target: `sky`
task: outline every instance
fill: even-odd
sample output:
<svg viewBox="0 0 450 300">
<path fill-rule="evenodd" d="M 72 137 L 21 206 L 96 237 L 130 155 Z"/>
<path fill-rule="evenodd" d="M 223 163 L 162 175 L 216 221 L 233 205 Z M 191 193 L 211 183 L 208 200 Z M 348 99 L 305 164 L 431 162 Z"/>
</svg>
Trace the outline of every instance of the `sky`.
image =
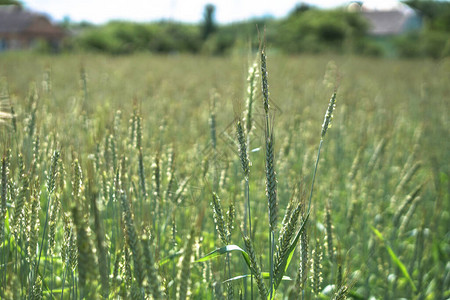
<svg viewBox="0 0 450 300">
<path fill-rule="evenodd" d="M 277 18 L 286 16 L 301 0 L 185 0 L 127 0 L 123 1 L 111 0 L 23 0 L 24 6 L 31 10 L 48 14 L 55 21 L 60 21 L 67 16 L 73 21 L 88 21 L 92 23 L 99 24 L 114 20 L 128 20 L 142 22 L 165 20 L 173 20 L 191 23 L 199 23 L 203 18 L 203 12 L 206 4 L 210 3 L 216 6 L 215 20 L 221 24 L 237 21 L 247 20 L 253 17 L 272 16 Z M 336 0 L 311 0 L 302 2 L 325 8 L 329 8 L 346 5 L 350 1 Z M 399 1 L 387 0 L 369 0 L 364 2 L 368 5 L 380 8 L 391 6 Z"/>
</svg>

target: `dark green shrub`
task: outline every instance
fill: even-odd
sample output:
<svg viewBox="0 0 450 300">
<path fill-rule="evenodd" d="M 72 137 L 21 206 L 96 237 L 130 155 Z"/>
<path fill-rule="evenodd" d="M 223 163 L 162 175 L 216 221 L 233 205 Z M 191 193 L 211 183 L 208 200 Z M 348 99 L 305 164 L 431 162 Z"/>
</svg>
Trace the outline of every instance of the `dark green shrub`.
<svg viewBox="0 0 450 300">
<path fill-rule="evenodd" d="M 327 11 L 310 9 L 301 13 L 297 13 L 293 14 L 280 23 L 278 30 L 277 41 L 281 48 L 286 52 L 322 52 L 326 51 L 341 52 L 355 49 L 346 49 L 346 45 L 353 44 L 348 42 L 362 38 L 367 28 L 367 25 L 360 15 L 338 10 Z"/>
</svg>

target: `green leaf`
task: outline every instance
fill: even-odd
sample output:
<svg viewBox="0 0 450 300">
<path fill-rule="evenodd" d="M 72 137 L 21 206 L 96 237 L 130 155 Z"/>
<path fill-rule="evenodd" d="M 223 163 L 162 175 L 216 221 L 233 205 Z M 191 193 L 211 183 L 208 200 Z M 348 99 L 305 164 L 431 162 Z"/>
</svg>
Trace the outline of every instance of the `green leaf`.
<svg viewBox="0 0 450 300">
<path fill-rule="evenodd" d="M 392 261 L 397 265 L 403 274 L 410 284 L 414 291 L 414 292 L 418 291 L 408 272 L 405 266 L 400 260 L 389 245 L 388 245 L 380 231 L 379 231 L 375 228 L 371 226 L 371 228 L 378 238 L 383 242 L 386 249 L 391 257 Z"/>
<path fill-rule="evenodd" d="M 236 276 L 232 278 L 226 280 L 221 283 L 224 283 L 230 282 L 232 281 L 241 279 L 246 278 L 252 276 L 251 274 L 244 274 L 246 275 L 242 275 Z M 270 273 L 268 272 L 262 272 L 261 274 L 264 279 L 270 279 Z M 288 276 L 283 276 L 282 279 L 284 281 L 292 281 L 292 279 Z"/>
<path fill-rule="evenodd" d="M 279 274 L 274 274 L 276 275 L 274 283 L 275 285 L 275 290 L 277 289 L 282 280 L 283 276 L 287 269 L 288 268 L 293 256 L 297 244 L 301 234 L 304 229 L 307 222 L 309 218 L 310 212 L 308 212 L 301 226 L 296 235 L 289 248 L 288 254 L 282 261 L 280 265 L 281 265 L 280 271 Z"/>
<path fill-rule="evenodd" d="M 42 293 L 45 294 L 51 294 L 49 293 L 56 294 L 61 294 L 63 291 L 63 289 L 59 288 L 61 289 L 56 289 L 50 290 L 48 289 L 43 291 Z M 66 291 L 70 290 L 71 287 L 66 287 L 65 286 L 64 291 Z"/>
<path fill-rule="evenodd" d="M 175 258 L 179 256 L 183 253 L 183 250 L 180 250 L 164 258 L 159 262 L 159 266 L 161 266 L 167 263 Z"/>
<path fill-rule="evenodd" d="M 242 249 L 239 246 L 235 245 L 228 245 L 221 248 L 215 250 L 211 252 L 205 256 L 201 258 L 194 262 L 203 262 L 225 254 L 230 253 L 234 251 L 237 251 L 241 253 L 245 261 L 249 268 L 250 268 L 250 260 L 248 254 Z"/>
<path fill-rule="evenodd" d="M 4 226 L 5 234 L 4 232 L 5 236 L 10 233 L 10 228 L 9 219 L 10 217 L 9 212 L 10 211 L 6 210 L 5 223 L 5 228 Z"/>
</svg>

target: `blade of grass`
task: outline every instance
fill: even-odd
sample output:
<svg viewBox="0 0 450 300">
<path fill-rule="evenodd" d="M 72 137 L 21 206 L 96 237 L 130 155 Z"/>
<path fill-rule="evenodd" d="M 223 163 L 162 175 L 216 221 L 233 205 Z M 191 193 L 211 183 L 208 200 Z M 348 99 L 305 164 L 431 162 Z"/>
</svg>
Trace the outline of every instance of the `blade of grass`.
<svg viewBox="0 0 450 300">
<path fill-rule="evenodd" d="M 241 279 L 246 278 L 251 276 L 251 274 L 244 274 L 246 275 L 242 275 L 236 276 L 232 278 L 226 280 L 221 283 L 225 283 Z M 261 274 L 264 279 L 270 279 L 270 273 L 268 272 L 262 272 Z M 284 276 L 283 275 L 282 280 L 287 281 L 293 281 L 291 280 L 293 279 L 288 276 Z"/>
<path fill-rule="evenodd" d="M 417 290 L 417 289 L 405 266 L 394 252 L 392 249 L 385 240 L 381 232 L 379 231 L 375 228 L 371 226 L 372 230 L 375 234 L 383 243 L 390 256 L 392 260 L 397 266 L 401 271 L 410 284 L 413 289 L 414 292 L 418 291 Z"/>
<path fill-rule="evenodd" d="M 228 245 L 221 248 L 215 250 L 211 252 L 205 256 L 195 261 L 196 262 L 203 262 L 225 254 L 230 253 L 234 251 L 237 251 L 241 253 L 246 263 L 249 267 L 250 269 L 250 259 L 247 253 L 237 245 Z"/>
</svg>

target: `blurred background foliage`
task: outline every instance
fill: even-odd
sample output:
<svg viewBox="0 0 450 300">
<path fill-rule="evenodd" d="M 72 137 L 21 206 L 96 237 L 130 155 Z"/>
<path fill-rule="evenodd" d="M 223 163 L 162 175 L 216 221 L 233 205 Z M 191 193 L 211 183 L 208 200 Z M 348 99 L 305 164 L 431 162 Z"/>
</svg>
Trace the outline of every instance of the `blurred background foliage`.
<svg viewBox="0 0 450 300">
<path fill-rule="evenodd" d="M 249 48 L 256 49 L 259 44 L 258 36 L 263 36 L 257 32 L 265 31 L 265 37 L 269 48 L 287 54 L 310 53 L 331 53 L 354 54 L 373 56 L 418 58 L 429 57 L 437 59 L 450 56 L 450 1 L 441 1 L 406 0 L 401 2 L 414 10 L 420 20 L 421 26 L 415 29 L 405 31 L 401 34 L 376 36 L 370 34 L 370 25 L 362 13 L 345 7 L 329 10 L 323 10 L 300 2 L 285 18 L 276 19 L 268 16 L 226 24 L 218 24 L 215 20 L 216 7 L 211 4 L 205 5 L 203 19 L 199 24 L 182 23 L 172 20 L 164 20 L 148 23 L 139 23 L 127 21 L 113 21 L 97 26 L 86 22 L 76 23 L 67 18 L 59 24 L 69 33 L 61 49 L 62 52 L 100 52 L 118 55 L 144 52 L 173 54 L 178 53 L 186 53 L 216 55 L 224 55 L 237 52 L 248 53 Z M 40 52 L 49 52 L 50 48 L 43 44 L 34 48 Z M 12 0 L 0 0 L 0 4 L 15 4 L 20 5 L 20 1 Z"/>
<path fill-rule="evenodd" d="M 215 22 L 215 7 L 210 4 L 205 7 L 202 24 L 187 24 L 168 20 L 150 23 L 137 23 L 122 21 L 114 21 L 98 26 L 86 23 L 73 23 L 67 20 L 62 24 L 71 34 L 62 51 L 98 51 L 113 54 L 128 54 L 136 52 L 169 53 L 187 53 L 217 55 L 229 54 L 237 51 L 247 53 L 250 47 L 258 48 L 258 31 L 266 30 L 266 39 L 270 48 L 287 54 L 304 53 L 347 53 L 374 56 L 401 57 L 425 57 L 440 58 L 450 55 L 450 3 L 441 1 L 425 1 L 411 0 L 402 2 L 415 10 L 422 19 L 423 25 L 420 29 L 407 32 L 401 35 L 378 37 L 369 35 L 369 25 L 364 17 L 359 13 L 348 11 L 347 9 L 321 10 L 305 4 L 298 4 L 287 17 L 280 19 L 265 17 L 222 25 Z"/>
</svg>

